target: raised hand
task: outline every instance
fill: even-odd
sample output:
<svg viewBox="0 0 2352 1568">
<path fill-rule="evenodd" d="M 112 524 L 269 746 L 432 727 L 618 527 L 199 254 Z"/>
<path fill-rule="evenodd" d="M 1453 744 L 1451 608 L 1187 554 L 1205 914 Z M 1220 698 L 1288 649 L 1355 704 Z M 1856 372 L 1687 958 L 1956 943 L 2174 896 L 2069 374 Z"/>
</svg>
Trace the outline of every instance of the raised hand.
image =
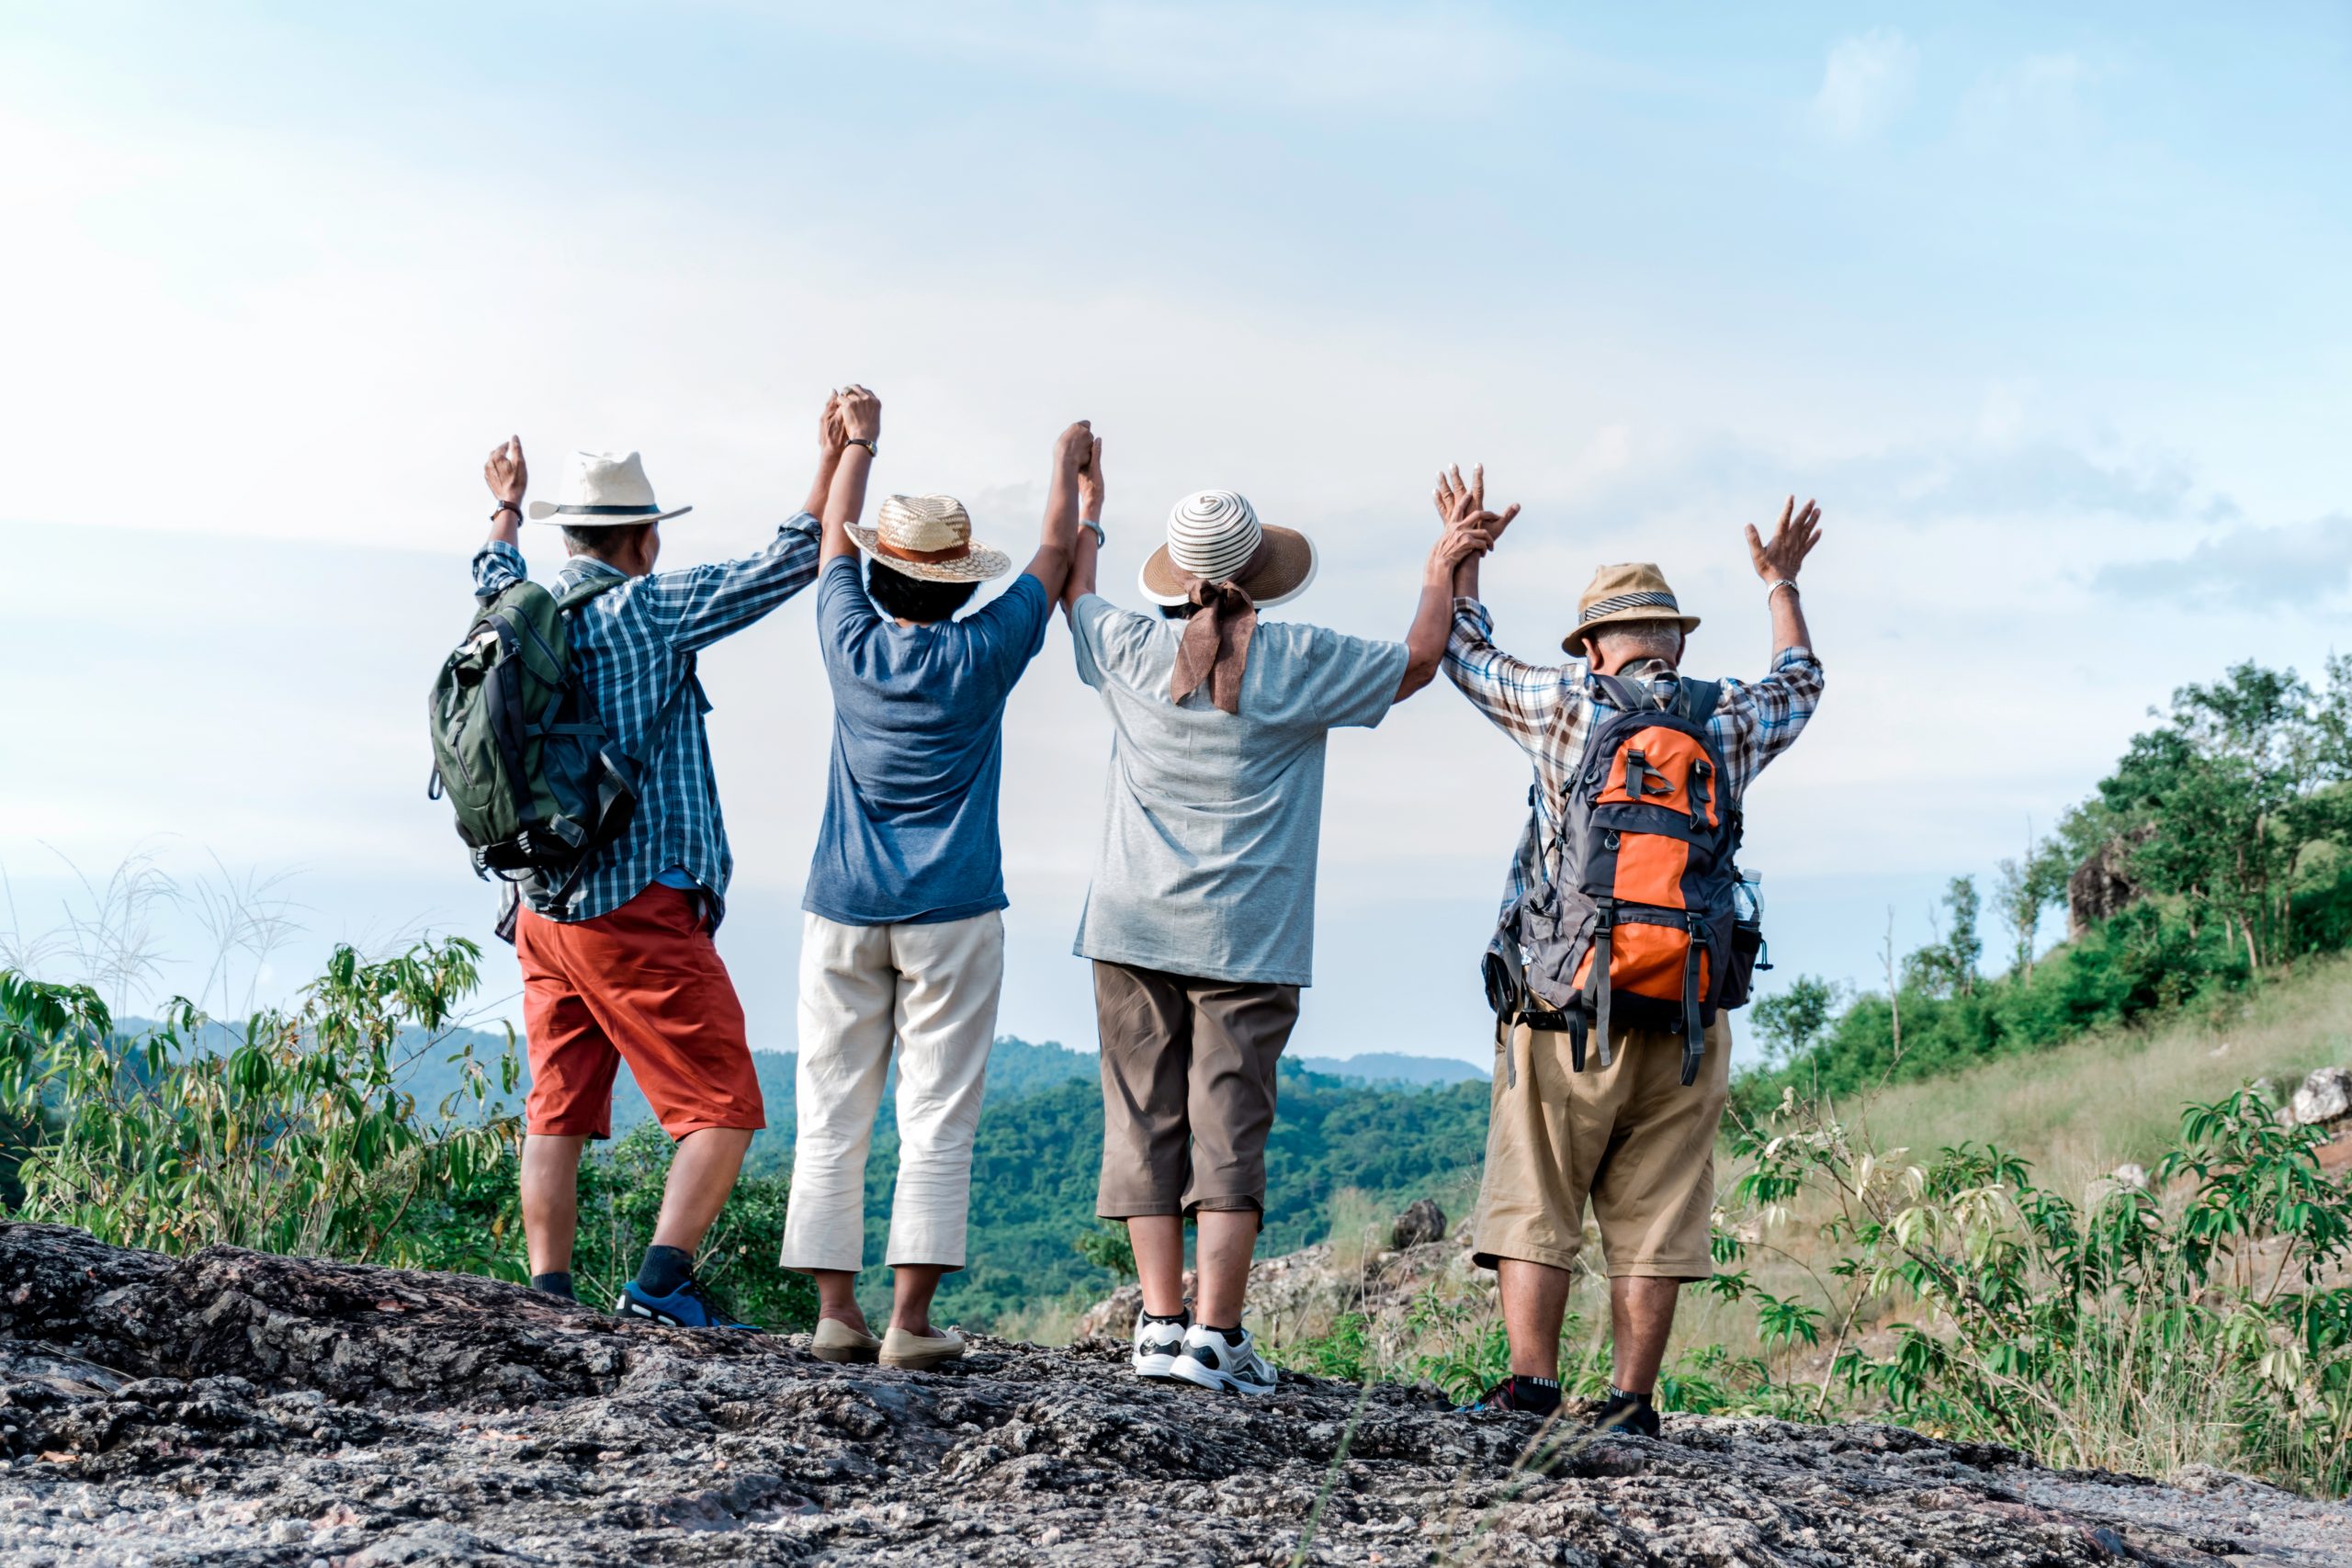
<svg viewBox="0 0 2352 1568">
<path fill-rule="evenodd" d="M 1516 502 L 1498 514 L 1487 511 L 1484 494 L 1483 465 L 1475 465 L 1471 479 L 1464 481 L 1458 466 L 1439 472 L 1434 500 L 1442 523 L 1448 529 L 1473 524 L 1487 536 L 1489 549 L 1521 509 Z"/>
<path fill-rule="evenodd" d="M 1057 470 L 1073 476 L 1082 474 L 1086 468 L 1095 445 L 1089 421 L 1080 420 L 1065 428 L 1057 438 L 1054 458 Z"/>
<path fill-rule="evenodd" d="M 836 402 L 843 430 L 843 443 L 855 440 L 874 441 L 878 439 L 881 404 L 877 396 L 861 385 L 852 384 L 840 389 L 836 395 Z"/>
<path fill-rule="evenodd" d="M 527 486 L 527 470 L 518 434 L 492 448 L 485 464 L 484 476 L 491 492 L 503 505 L 519 509 Z"/>
<path fill-rule="evenodd" d="M 1088 453 L 1079 470 L 1080 517 L 1084 520 L 1101 523 L 1105 495 L 1102 459 L 1103 444 L 1101 437 L 1091 437 Z"/>
<path fill-rule="evenodd" d="M 1770 541 L 1767 543 L 1753 524 L 1745 528 L 1754 567 L 1760 579 L 1769 582 L 1796 580 L 1801 565 L 1821 538 L 1820 508 L 1809 499 L 1800 511 L 1792 494 L 1786 501 Z"/>
<path fill-rule="evenodd" d="M 847 435 L 841 414 L 841 396 L 838 391 L 830 395 L 820 414 L 819 428 L 819 446 L 820 460 L 830 461 L 837 458 L 846 444 Z"/>
</svg>

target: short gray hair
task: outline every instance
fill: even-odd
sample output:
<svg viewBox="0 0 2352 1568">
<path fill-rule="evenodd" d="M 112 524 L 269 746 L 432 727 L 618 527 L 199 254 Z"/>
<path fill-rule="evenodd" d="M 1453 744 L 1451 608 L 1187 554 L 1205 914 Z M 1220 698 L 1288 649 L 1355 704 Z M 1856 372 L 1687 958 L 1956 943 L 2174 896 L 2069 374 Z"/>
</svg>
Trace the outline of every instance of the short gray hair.
<svg viewBox="0 0 2352 1568">
<path fill-rule="evenodd" d="M 1652 657 L 1678 664 L 1684 646 L 1684 633 L 1679 620 L 1657 618 L 1612 623 L 1589 634 L 1587 640 L 1613 661 L 1621 650 L 1628 659 Z"/>
</svg>

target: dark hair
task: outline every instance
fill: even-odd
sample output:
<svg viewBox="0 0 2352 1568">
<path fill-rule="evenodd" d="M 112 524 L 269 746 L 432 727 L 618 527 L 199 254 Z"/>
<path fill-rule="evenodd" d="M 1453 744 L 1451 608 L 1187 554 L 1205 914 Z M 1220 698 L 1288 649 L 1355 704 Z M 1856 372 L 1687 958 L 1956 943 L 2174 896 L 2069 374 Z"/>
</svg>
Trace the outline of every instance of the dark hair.
<svg viewBox="0 0 2352 1568">
<path fill-rule="evenodd" d="M 1187 620 L 1195 613 L 1199 606 L 1188 600 L 1172 605 L 1163 605 L 1159 608 L 1164 619 L 1173 621 Z"/>
<path fill-rule="evenodd" d="M 876 608 L 888 617 L 921 624 L 946 622 L 975 595 L 978 586 L 977 581 L 945 582 L 913 577 L 888 567 L 879 560 L 871 560 L 866 576 L 866 588 Z"/>
<path fill-rule="evenodd" d="M 620 553 L 635 542 L 644 530 L 653 527 L 650 523 L 616 525 L 565 526 L 560 530 L 572 554 L 586 554 L 609 562 L 613 554 Z"/>
</svg>

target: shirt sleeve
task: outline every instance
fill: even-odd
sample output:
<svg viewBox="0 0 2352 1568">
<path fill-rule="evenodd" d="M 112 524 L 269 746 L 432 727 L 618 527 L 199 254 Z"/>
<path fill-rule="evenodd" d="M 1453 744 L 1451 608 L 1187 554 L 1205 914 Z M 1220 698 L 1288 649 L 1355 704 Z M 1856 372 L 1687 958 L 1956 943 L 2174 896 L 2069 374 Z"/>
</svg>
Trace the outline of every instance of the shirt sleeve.
<svg viewBox="0 0 2352 1568">
<path fill-rule="evenodd" d="M 1323 728 L 1376 727 L 1394 704 L 1410 655 L 1404 643 L 1357 637 L 1317 627 L 1305 671 L 1305 707 Z"/>
<path fill-rule="evenodd" d="M 843 667 L 853 662 L 856 649 L 880 622 L 880 616 L 865 589 L 856 556 L 837 557 L 823 568 L 816 592 L 815 615 L 821 660 L 830 668 Z"/>
<path fill-rule="evenodd" d="M 527 577 L 524 558 L 516 545 L 502 540 L 494 540 L 484 545 L 472 558 L 471 567 L 475 592 L 478 598 L 489 599 Z"/>
<path fill-rule="evenodd" d="M 749 557 L 656 574 L 641 581 L 636 593 L 666 639 L 680 651 L 695 650 L 754 623 L 809 584 L 817 577 L 820 528 L 817 518 L 803 512 L 782 525 L 767 547 Z"/>
<path fill-rule="evenodd" d="M 1712 726 L 1727 764 L 1736 773 L 1736 787 L 1743 791 L 1763 768 L 1798 738 L 1816 709 L 1824 683 L 1823 667 L 1809 648 L 1799 646 L 1780 651 L 1768 676 L 1752 683 L 1726 679 Z"/>
<path fill-rule="evenodd" d="M 1572 660 L 1566 666 L 1534 665 L 1504 653 L 1491 639 L 1491 616 L 1476 599 L 1456 598 L 1442 668 L 1475 707 L 1533 755 L 1557 716 L 1569 693 L 1581 690 L 1584 661 Z"/>
<path fill-rule="evenodd" d="M 1113 680 L 1125 676 L 1131 685 L 1154 625 L 1145 616 L 1121 609 L 1096 594 L 1086 594 L 1074 603 L 1070 618 L 1073 647 L 1078 675 L 1089 686 L 1098 690 Z"/>
<path fill-rule="evenodd" d="M 968 622 L 980 643 L 981 664 L 998 691 L 1008 691 L 1017 682 L 1027 665 L 1042 649 L 1052 606 L 1040 581 L 1024 573 L 1005 592 L 971 616 Z"/>
</svg>

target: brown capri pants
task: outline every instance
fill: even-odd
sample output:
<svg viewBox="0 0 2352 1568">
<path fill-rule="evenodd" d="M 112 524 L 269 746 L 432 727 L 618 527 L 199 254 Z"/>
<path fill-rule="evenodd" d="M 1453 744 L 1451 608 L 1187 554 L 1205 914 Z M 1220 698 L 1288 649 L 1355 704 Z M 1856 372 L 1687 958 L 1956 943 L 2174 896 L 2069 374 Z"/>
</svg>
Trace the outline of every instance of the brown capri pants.
<svg viewBox="0 0 2352 1568">
<path fill-rule="evenodd" d="M 1105 1130 L 1097 1214 L 1109 1219 L 1265 1208 L 1265 1144 L 1274 1117 L 1277 1064 L 1298 1015 L 1300 987 L 1189 977 L 1098 960 L 1094 964 Z"/>
<path fill-rule="evenodd" d="M 1727 1098 L 1731 1038 L 1727 1019 L 1721 1015 L 1706 1033 L 1705 1055 L 1696 1083 L 1681 1085 L 1682 1038 L 1652 1030 L 1620 1032 L 1611 1066 L 1603 1070 L 1589 1042 L 1584 1073 L 1572 1072 L 1568 1035 L 1518 1027 L 1497 1051 L 1490 1099 L 1490 1127 L 1474 1238 L 1474 1262 L 1488 1269 L 1506 1258 L 1567 1269 L 1579 1253 L 1588 1197 L 1597 1221 L 1609 1276 L 1690 1280 L 1712 1277 L 1711 1218 L 1714 1199 L 1713 1151 Z"/>
</svg>

